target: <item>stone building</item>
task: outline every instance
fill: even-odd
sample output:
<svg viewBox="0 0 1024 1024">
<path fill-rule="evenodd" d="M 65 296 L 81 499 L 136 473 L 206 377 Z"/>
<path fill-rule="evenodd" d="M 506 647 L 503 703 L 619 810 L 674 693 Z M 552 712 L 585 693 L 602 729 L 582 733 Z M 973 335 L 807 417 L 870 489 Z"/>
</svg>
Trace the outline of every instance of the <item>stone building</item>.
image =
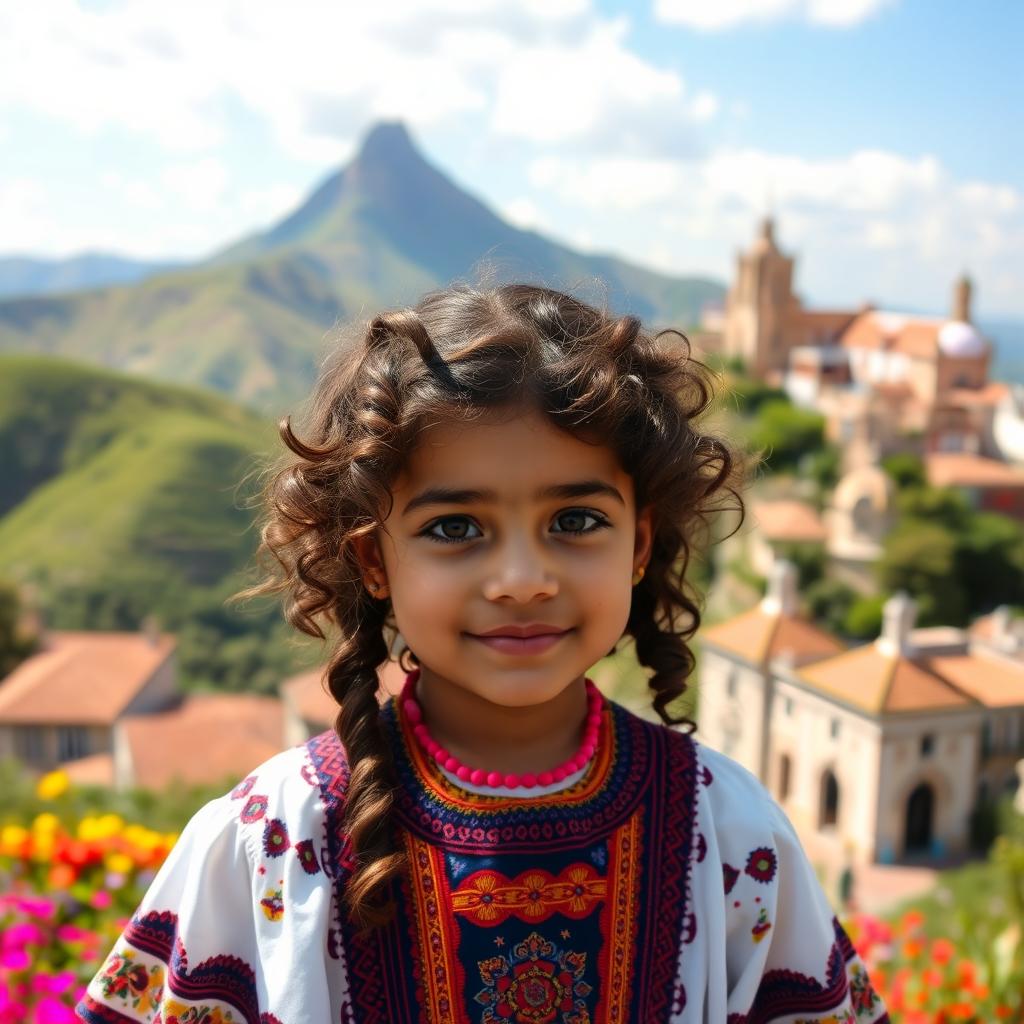
<svg viewBox="0 0 1024 1024">
<path fill-rule="evenodd" d="M 915 605 L 906 595 L 896 595 L 885 605 L 883 632 L 876 641 L 849 649 L 798 614 L 793 567 L 776 563 L 766 598 L 754 610 L 702 631 L 699 738 L 735 758 L 760 777 L 787 812 L 809 847 L 838 863 L 848 852 L 858 862 L 937 861 L 968 850 L 972 812 L 982 801 L 1018 786 L 1017 766 L 1024 752 L 1024 650 L 1005 610 L 977 630 L 914 629 Z"/>
</svg>

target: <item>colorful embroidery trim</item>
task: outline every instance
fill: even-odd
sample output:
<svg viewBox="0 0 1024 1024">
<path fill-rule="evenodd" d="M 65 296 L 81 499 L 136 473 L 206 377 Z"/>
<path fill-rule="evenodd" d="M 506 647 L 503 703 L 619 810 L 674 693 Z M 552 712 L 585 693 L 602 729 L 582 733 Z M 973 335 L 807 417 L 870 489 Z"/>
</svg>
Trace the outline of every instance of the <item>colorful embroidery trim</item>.
<svg viewBox="0 0 1024 1024">
<path fill-rule="evenodd" d="M 607 881 L 599 876 L 591 865 L 582 863 L 569 866 L 556 877 L 544 870 L 526 872 L 511 880 L 497 872 L 486 870 L 477 872 L 467 878 L 452 894 L 452 908 L 457 913 L 465 914 L 480 926 L 500 925 L 510 916 L 539 923 L 557 912 L 574 919 L 584 918 L 607 896 Z"/>
</svg>

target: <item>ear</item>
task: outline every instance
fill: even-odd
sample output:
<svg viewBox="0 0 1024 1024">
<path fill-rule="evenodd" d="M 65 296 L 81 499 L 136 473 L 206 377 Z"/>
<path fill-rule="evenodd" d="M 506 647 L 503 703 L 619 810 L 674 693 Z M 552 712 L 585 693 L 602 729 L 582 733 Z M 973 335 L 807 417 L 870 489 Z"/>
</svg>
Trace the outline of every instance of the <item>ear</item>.
<svg viewBox="0 0 1024 1024">
<path fill-rule="evenodd" d="M 352 541 L 352 549 L 359 564 L 364 583 L 371 596 L 380 599 L 387 596 L 387 579 L 376 531 L 360 536 Z"/>
<path fill-rule="evenodd" d="M 650 505 L 638 512 L 636 520 L 633 563 L 633 570 L 634 574 L 640 567 L 647 565 L 650 560 L 653 546 L 653 511 Z"/>
</svg>

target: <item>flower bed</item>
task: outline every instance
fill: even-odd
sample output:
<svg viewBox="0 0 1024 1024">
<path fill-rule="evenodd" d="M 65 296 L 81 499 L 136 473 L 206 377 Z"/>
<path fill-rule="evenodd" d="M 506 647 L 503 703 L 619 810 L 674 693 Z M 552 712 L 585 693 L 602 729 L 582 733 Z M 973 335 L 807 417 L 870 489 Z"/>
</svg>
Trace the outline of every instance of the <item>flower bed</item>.
<svg viewBox="0 0 1024 1024">
<path fill-rule="evenodd" d="M 62 1024 L 76 1020 L 72 1011 L 178 836 L 130 823 L 116 813 L 89 813 L 72 817 L 77 804 L 58 772 L 41 779 L 34 796 L 52 809 L 35 813 L 27 826 L 9 822 L 0 826 L 0 1024 Z M 843 922 L 895 1024 L 990 1024 L 1001 1021 L 1024 1024 L 1024 842 L 1003 839 L 995 845 L 990 864 L 971 869 L 973 891 L 985 891 L 988 901 L 957 900 L 955 883 L 919 902 L 919 906 L 886 921 L 855 913 Z M 160 1000 L 157 979 L 136 977 L 128 964 L 115 980 L 142 998 Z M 206 798 L 197 794 L 193 804 Z"/>
</svg>

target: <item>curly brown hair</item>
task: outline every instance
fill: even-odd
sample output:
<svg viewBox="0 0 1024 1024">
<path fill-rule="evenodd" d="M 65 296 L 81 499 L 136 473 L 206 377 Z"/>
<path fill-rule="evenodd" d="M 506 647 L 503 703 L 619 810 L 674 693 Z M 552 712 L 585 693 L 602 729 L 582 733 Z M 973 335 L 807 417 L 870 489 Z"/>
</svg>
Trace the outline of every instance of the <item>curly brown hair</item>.
<svg viewBox="0 0 1024 1024">
<path fill-rule="evenodd" d="M 321 622 L 337 628 L 326 673 L 327 685 L 340 707 L 335 727 L 351 767 L 344 817 L 356 865 L 345 894 L 346 911 L 357 926 L 367 930 L 388 920 L 392 911 L 384 896 L 405 862 L 389 827 L 396 772 L 378 720 L 378 670 L 389 657 L 395 637 L 389 599 L 370 596 L 352 542 L 379 527 L 390 512 L 390 489 L 425 424 L 528 403 L 563 430 L 610 446 L 634 481 L 637 508 L 653 508 L 652 552 L 642 582 L 634 587 L 625 633 L 633 638 L 638 662 L 649 669 L 654 708 L 664 723 L 696 727 L 688 717 L 672 715 L 668 706 L 683 693 L 696 661 L 688 643 L 701 622 L 699 595 L 686 576 L 692 554 L 707 537 L 714 512 L 729 508 L 743 514 L 737 455 L 723 439 L 699 431 L 695 421 L 713 401 L 712 371 L 691 356 L 688 340 L 678 331 L 645 332 L 637 318 L 604 312 L 569 294 L 534 285 L 510 284 L 484 288 L 456 285 L 428 294 L 415 307 L 376 315 L 353 343 L 339 345 L 323 368 L 310 400 L 301 440 L 286 417 L 278 429 L 289 452 L 270 470 L 261 498 L 265 512 L 257 560 L 268 567 L 264 580 L 235 598 L 284 592 L 284 617 L 301 632 L 326 640 Z M 403 666 L 417 665 L 414 652 L 405 650 Z"/>
</svg>

